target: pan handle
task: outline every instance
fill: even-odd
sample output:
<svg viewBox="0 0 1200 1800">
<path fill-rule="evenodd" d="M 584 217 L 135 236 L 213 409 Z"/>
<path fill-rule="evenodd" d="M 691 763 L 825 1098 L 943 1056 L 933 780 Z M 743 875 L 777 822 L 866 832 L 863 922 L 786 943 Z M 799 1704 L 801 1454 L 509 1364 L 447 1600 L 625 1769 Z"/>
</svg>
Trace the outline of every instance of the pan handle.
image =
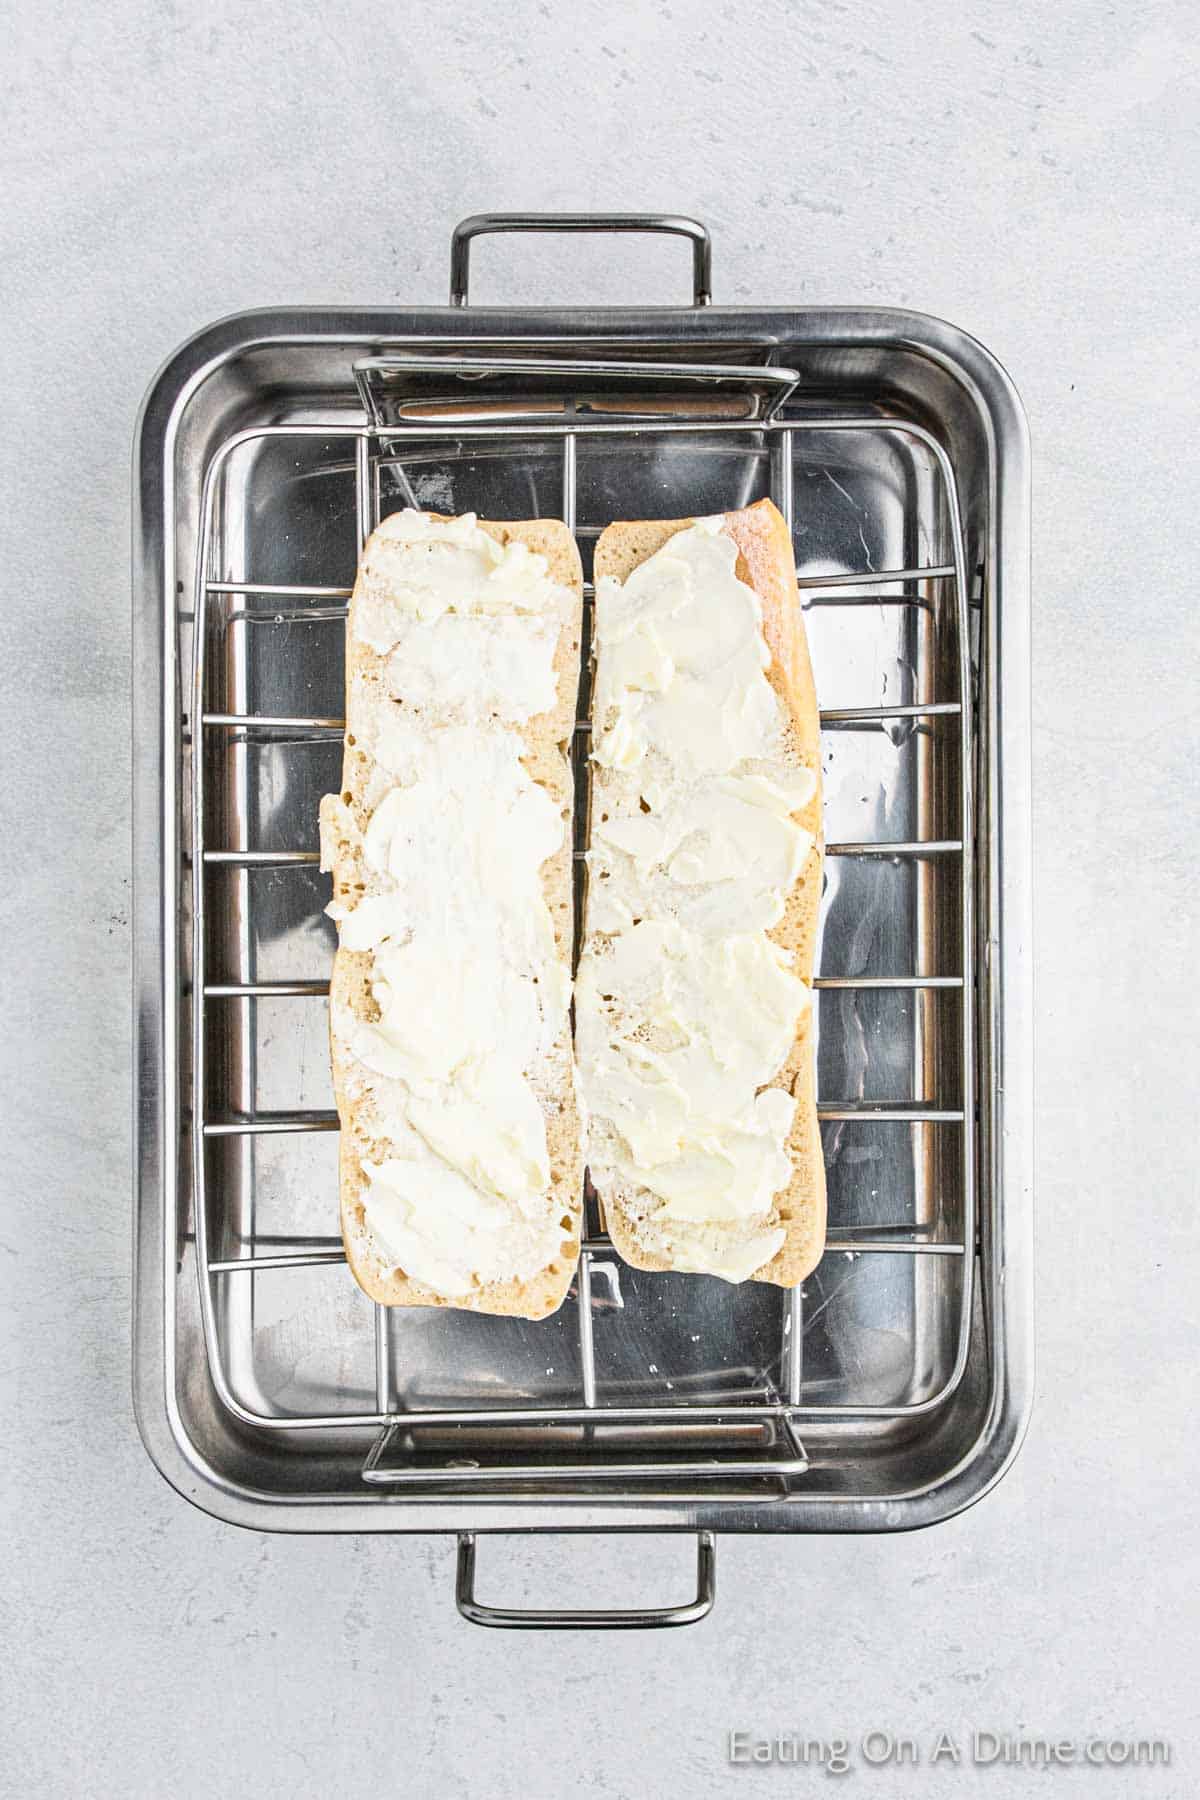
<svg viewBox="0 0 1200 1800">
<path fill-rule="evenodd" d="M 456 1586 L 456 1602 L 459 1613 L 470 1622 L 484 1627 L 526 1629 L 635 1629 L 680 1626 L 698 1622 L 710 1612 L 714 1604 L 716 1587 L 714 1535 L 704 1530 L 697 1534 L 697 1591 L 694 1600 L 673 1607 L 620 1610 L 523 1610 L 485 1606 L 476 1600 L 474 1590 L 476 1541 L 474 1532 L 459 1533 Z"/>
<path fill-rule="evenodd" d="M 693 253 L 693 304 L 698 307 L 711 303 L 711 241 L 706 227 L 690 217 L 664 214 L 580 213 L 489 213 L 469 216 L 455 227 L 451 240 L 450 305 L 461 307 L 468 305 L 470 247 L 474 237 L 501 232 L 580 232 L 661 233 L 690 239 Z"/>
</svg>

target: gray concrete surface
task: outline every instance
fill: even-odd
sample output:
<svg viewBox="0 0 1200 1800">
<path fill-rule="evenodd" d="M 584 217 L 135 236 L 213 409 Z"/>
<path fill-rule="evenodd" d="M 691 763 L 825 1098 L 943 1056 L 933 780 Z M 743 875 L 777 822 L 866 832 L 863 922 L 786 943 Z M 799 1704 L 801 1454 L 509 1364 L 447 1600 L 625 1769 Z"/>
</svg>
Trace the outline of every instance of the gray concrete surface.
<svg viewBox="0 0 1200 1800">
<path fill-rule="evenodd" d="M 776 3 L 352 5 L 8 4 L 5 55 L 0 720 L 5 750 L 3 1389 L 4 1524 L 0 1792 L 16 1796 L 434 1795 L 551 1796 L 579 1781 L 612 1796 L 822 1791 L 823 1773 L 726 1767 L 724 1731 L 911 1732 L 927 1747 L 936 1728 L 1168 1736 L 1175 1765 L 1143 1774 L 1061 1770 L 1054 1790 L 1185 1796 L 1200 1791 L 1196 1688 L 1195 659 L 1197 29 L 1190 5 Z M 154 1473 L 135 1433 L 129 1401 L 128 463 L 134 412 L 155 365 L 193 327 L 238 308 L 274 302 L 441 300 L 451 223 L 481 207 L 662 207 L 698 213 L 714 230 L 718 300 L 894 302 L 951 317 L 995 349 L 1024 393 L 1035 442 L 1040 1374 L 1029 1444 L 1002 1489 L 958 1521 L 907 1539 L 722 1543 L 720 1610 L 703 1629 L 621 1640 L 483 1634 L 454 1616 L 449 1542 L 291 1540 L 237 1532 L 190 1510 Z M 495 243 L 478 256 L 481 296 L 642 300 L 686 291 L 678 249 L 632 245 L 610 260 L 553 244 Z M 592 1594 L 669 1595 L 691 1579 L 684 1543 L 558 1542 L 488 1547 L 490 1592 L 545 1604 L 576 1574 Z M 935 1772 L 946 1792 L 1041 1793 L 1046 1778 L 999 1766 Z M 935 1788 L 935 1776 L 857 1767 L 853 1790 L 909 1795 Z"/>
</svg>

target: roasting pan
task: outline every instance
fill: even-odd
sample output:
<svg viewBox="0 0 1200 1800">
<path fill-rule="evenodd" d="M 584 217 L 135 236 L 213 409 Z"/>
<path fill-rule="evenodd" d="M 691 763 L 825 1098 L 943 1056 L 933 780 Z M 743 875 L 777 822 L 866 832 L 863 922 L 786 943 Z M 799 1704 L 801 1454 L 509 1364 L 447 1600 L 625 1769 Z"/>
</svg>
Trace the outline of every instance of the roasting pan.
<svg viewBox="0 0 1200 1800">
<path fill-rule="evenodd" d="M 661 216 L 485 215 L 454 231 L 448 308 L 254 311 L 219 322 L 182 345 L 152 383 L 138 423 L 133 483 L 136 1149 L 134 1394 L 148 1453 L 180 1493 L 223 1520 L 274 1531 L 457 1532 L 459 1609 L 481 1624 L 639 1625 L 687 1623 L 712 1605 L 714 1533 L 892 1531 L 944 1520 L 994 1485 L 1019 1446 L 1031 1398 L 1031 1062 L 1028 442 L 1021 404 L 998 362 L 961 330 L 920 314 L 877 309 L 720 308 L 709 304 L 709 237 L 693 220 Z M 433 1309 L 373 1309 L 345 1269 L 337 1226 L 336 1126 L 327 1057 L 325 1000 L 334 941 L 316 857 L 316 804 L 339 783 L 344 611 L 361 541 L 381 514 L 406 504 L 503 518 L 562 516 L 585 558 L 609 519 L 690 515 L 743 506 L 770 494 L 790 521 L 822 712 L 828 855 L 819 962 L 818 1086 L 831 1209 L 827 1254 L 800 1290 L 637 1272 L 618 1261 L 589 1193 L 583 1259 L 564 1308 L 541 1324 Z M 601 1529 L 697 1532 L 699 1589 L 686 1606 L 593 1613 L 511 1613 L 474 1600 L 476 1534 Z M 469 307 L 468 253 L 484 231 L 669 231 L 691 247 L 693 304 L 635 309 Z M 586 838 L 587 657 L 576 734 L 581 852 Z"/>
</svg>

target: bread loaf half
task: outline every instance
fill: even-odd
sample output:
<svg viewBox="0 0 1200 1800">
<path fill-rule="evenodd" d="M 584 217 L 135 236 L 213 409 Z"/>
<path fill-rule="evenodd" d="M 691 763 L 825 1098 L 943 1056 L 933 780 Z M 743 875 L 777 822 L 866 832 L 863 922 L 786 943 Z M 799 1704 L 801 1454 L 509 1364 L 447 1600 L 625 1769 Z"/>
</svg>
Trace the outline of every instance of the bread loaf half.
<svg viewBox="0 0 1200 1800">
<path fill-rule="evenodd" d="M 495 523 L 408 511 L 384 519 L 365 547 L 349 609 L 346 645 L 346 729 L 342 791 L 321 803 L 322 866 L 331 871 L 339 939 L 329 998 L 332 1056 L 340 1129 L 341 1226 L 351 1270 L 370 1298 L 388 1305 L 442 1305 L 539 1319 L 558 1307 L 571 1281 L 580 1242 L 581 1128 L 574 1087 L 569 1009 L 573 926 L 570 743 L 577 703 L 582 597 L 580 562 L 574 540 L 558 521 Z"/>
<path fill-rule="evenodd" d="M 692 1271 L 794 1286 L 823 1254 L 826 1188 L 814 1093 L 813 973 L 822 867 L 819 719 L 788 530 L 776 507 L 764 500 L 751 508 L 703 519 L 611 524 L 595 547 L 596 611 L 591 810 L 584 948 L 576 983 L 576 1051 L 589 1127 L 588 1157 L 613 1241 L 627 1262 L 644 1269 Z"/>
</svg>

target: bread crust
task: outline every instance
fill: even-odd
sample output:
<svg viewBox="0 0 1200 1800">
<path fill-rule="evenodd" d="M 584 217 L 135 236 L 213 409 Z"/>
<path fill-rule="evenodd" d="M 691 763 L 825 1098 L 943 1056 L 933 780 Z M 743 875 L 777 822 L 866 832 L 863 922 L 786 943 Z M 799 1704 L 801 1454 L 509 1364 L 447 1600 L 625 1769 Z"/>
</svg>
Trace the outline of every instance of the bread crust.
<svg viewBox="0 0 1200 1800">
<path fill-rule="evenodd" d="M 393 1153 L 389 1140 L 371 1127 L 369 1108 L 347 1091 L 349 1068 L 331 1030 L 335 1007 L 347 1007 L 363 1020 L 376 1016 L 369 985 L 371 955 L 337 949 L 330 989 L 331 1047 L 336 1104 L 341 1124 L 339 1174 L 341 1227 L 348 1263 L 359 1286 L 371 1299 L 389 1306 L 435 1306 L 538 1319 L 555 1311 L 567 1293 L 579 1256 L 582 1200 L 582 1126 L 576 1095 L 569 1019 L 540 1067 L 526 1072 L 545 1117 L 552 1193 L 563 1233 L 557 1255 L 544 1271 L 530 1279 L 487 1283 L 466 1296 L 450 1299 L 380 1262 L 365 1223 L 363 1157 L 376 1161 Z M 478 520 L 479 527 L 501 545 L 518 541 L 545 558 L 551 578 L 574 596 L 575 603 L 564 619 L 554 657 L 555 708 L 512 728 L 523 738 L 522 765 L 558 802 L 564 819 L 564 844 L 541 868 L 542 889 L 552 918 L 559 961 L 570 974 L 573 948 L 573 787 L 569 753 L 577 706 L 582 616 L 582 573 L 577 545 L 564 524 L 551 520 L 500 522 Z M 351 907 L 358 900 L 363 873 L 360 835 L 370 818 L 364 796 L 374 763 L 354 740 L 350 695 L 356 677 L 382 674 L 384 663 L 358 636 L 355 621 L 365 585 L 360 572 L 349 605 L 346 642 L 347 735 L 340 796 L 326 796 L 321 805 L 322 842 L 331 844 L 334 899 Z"/>
<path fill-rule="evenodd" d="M 822 814 L 819 711 L 799 601 L 791 537 L 785 519 L 768 499 L 724 515 L 722 530 L 738 545 L 737 577 L 755 589 L 761 601 L 764 638 L 771 658 L 767 674 L 788 718 L 785 752 L 787 762 L 810 769 L 817 780 L 813 798 L 791 816 L 814 840 L 797 881 L 786 897 L 784 915 L 766 935 L 792 956 L 791 970 L 811 986 L 816 951 L 824 848 Z M 795 1113 L 787 1147 L 793 1166 L 793 1180 L 776 1198 L 772 1221 L 784 1226 L 786 1237 L 777 1254 L 750 1278 L 790 1288 L 802 1281 L 822 1258 L 826 1226 L 826 1185 L 815 1093 L 815 994 L 812 1006 L 804 1011 L 787 1061 L 767 1086 L 782 1088 L 795 1098 Z M 597 539 L 594 578 L 613 577 L 622 582 L 677 534 L 697 523 L 690 518 L 665 521 L 614 522 Z M 637 1238 L 628 1206 L 636 1190 L 614 1183 L 601 1191 L 609 1234 L 622 1258 L 636 1268 L 664 1271 L 673 1268 L 670 1260 L 647 1251 Z M 603 791 L 603 770 L 593 770 L 594 791 Z"/>
</svg>

